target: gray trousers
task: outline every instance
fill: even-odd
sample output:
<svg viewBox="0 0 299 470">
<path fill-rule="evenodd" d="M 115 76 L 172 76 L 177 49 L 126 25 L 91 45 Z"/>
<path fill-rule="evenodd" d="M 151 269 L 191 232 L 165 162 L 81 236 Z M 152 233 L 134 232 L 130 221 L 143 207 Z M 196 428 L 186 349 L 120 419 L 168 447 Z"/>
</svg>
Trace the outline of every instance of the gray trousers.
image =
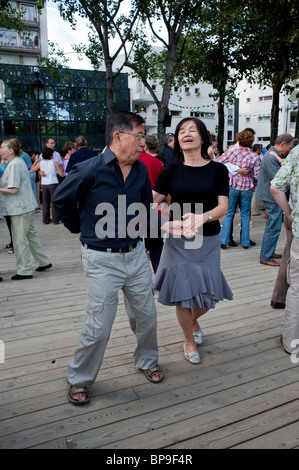
<svg viewBox="0 0 299 470">
<path fill-rule="evenodd" d="M 283 347 L 290 353 L 299 346 L 299 241 L 293 237 L 290 253 L 290 259 L 288 267 L 288 282 L 289 286 L 286 298 L 286 305 L 282 323 Z"/>
<path fill-rule="evenodd" d="M 152 288 L 152 273 L 143 243 L 139 242 L 136 248 L 129 252 L 121 254 L 117 253 L 102 252 L 89 249 L 85 246 L 82 247 L 82 260 L 87 283 L 86 314 L 84 325 L 80 335 L 79 342 L 73 358 L 68 365 L 68 380 L 71 385 L 88 386 L 94 382 L 100 369 L 115 317 L 118 303 L 118 292 L 122 290 L 126 310 L 131 328 L 135 335 L 137 344 L 134 355 L 134 361 L 137 368 L 144 369 L 152 368 L 157 364 L 158 358 L 157 329 L 157 315 Z"/>
<path fill-rule="evenodd" d="M 286 300 L 286 296 L 289 285 L 287 281 L 287 269 L 290 256 L 290 249 L 293 238 L 292 228 L 292 224 L 289 218 L 284 214 L 284 223 L 286 231 L 286 241 L 279 268 L 271 299 L 271 301 L 285 304 Z"/>
</svg>

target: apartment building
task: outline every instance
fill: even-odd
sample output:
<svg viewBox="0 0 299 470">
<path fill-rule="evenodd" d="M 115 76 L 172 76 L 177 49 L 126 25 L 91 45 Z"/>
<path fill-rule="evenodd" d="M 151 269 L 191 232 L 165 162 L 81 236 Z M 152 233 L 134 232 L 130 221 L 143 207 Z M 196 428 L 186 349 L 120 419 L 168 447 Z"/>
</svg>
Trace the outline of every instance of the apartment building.
<svg viewBox="0 0 299 470">
<path fill-rule="evenodd" d="M 28 28 L 25 32 L 19 32 L 13 29 L 0 28 L 0 62 L 5 64 L 36 65 L 37 63 L 37 58 L 41 56 L 47 56 L 48 46 L 47 19 L 47 11 L 45 6 L 40 15 L 38 12 L 35 1 L 26 0 L 24 1 L 10 1 L 10 4 L 19 11 L 23 11 L 24 14 L 22 19 Z"/>
<path fill-rule="evenodd" d="M 272 87 L 261 87 L 256 84 L 251 84 L 246 80 L 242 80 L 238 86 L 236 92 L 236 96 L 239 100 L 239 128 L 242 129 L 249 127 L 253 128 L 256 133 L 255 143 L 259 143 L 266 147 L 270 142 L 270 126 L 272 102 Z M 282 92 L 280 95 L 279 110 L 279 116 L 278 135 L 282 134 L 286 132 L 294 136 L 295 132 L 296 118 L 298 110 L 298 101 L 291 98 L 293 97 Z"/>
<path fill-rule="evenodd" d="M 173 133 L 180 120 L 186 117 L 199 117 L 204 123 L 211 134 L 217 135 L 218 119 L 218 104 L 210 95 L 215 92 L 212 86 L 206 83 L 202 83 L 195 85 L 191 85 L 180 87 L 173 87 L 169 104 L 169 113 L 171 117 L 171 121 L 170 125 L 165 131 Z M 154 134 L 157 132 L 158 116 L 158 109 L 152 97 L 149 92 L 140 80 L 136 78 L 129 78 L 129 85 L 131 92 L 131 109 L 139 114 L 144 118 L 146 122 L 145 126 L 149 134 Z M 225 103 L 225 114 L 224 149 L 229 145 L 234 138 L 235 128 L 235 105 L 230 103 Z M 157 83 L 150 83 L 159 100 L 162 98 L 162 87 Z"/>
</svg>

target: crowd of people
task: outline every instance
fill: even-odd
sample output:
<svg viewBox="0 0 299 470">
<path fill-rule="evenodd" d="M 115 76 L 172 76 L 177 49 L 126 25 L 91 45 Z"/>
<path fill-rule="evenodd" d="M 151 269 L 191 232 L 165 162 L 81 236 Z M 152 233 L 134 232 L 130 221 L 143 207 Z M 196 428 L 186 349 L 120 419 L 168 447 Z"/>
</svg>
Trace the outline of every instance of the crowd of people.
<svg viewBox="0 0 299 470">
<path fill-rule="evenodd" d="M 70 167 L 76 162 L 83 161 L 98 154 L 98 152 L 89 150 L 86 141 L 83 136 L 78 136 L 74 142 L 66 142 L 63 148 L 63 159 L 60 153 L 55 150 L 56 141 L 49 137 L 45 143 L 45 147 L 41 153 L 34 151 L 26 153 L 18 139 L 14 138 L 8 139 L 1 142 L 0 153 L 0 216 L 5 218 L 10 237 L 10 241 L 4 247 L 9 254 L 15 254 L 17 273 L 10 279 L 17 280 L 32 279 L 32 266 L 30 258 L 30 252 L 38 265 L 35 271 L 43 271 L 52 267 L 52 264 L 46 256 L 34 225 L 34 214 L 39 212 L 42 205 L 42 219 L 44 224 L 60 224 L 60 219 L 52 204 L 53 193 L 67 175 L 66 167 Z M 74 153 L 75 161 L 70 159 Z"/>
<path fill-rule="evenodd" d="M 240 239 L 242 248 L 247 249 L 256 244 L 250 238 L 251 216 L 265 211 L 266 223 L 260 254 L 260 264 L 279 268 L 271 302 L 272 308 L 285 308 L 281 341 L 288 354 L 295 348 L 294 341 L 299 336 L 298 215 L 297 211 L 299 154 L 292 135 L 282 133 L 264 153 L 262 146 L 254 144 L 255 132 L 248 127 L 237 134 L 235 142 L 224 152 L 217 147 L 217 139 L 209 134 L 204 123 L 199 118 L 189 117 L 179 121 L 174 134 L 167 134 L 163 151 L 159 153 L 159 143 L 155 137 L 145 133 L 143 118 L 135 113 L 123 111 L 114 113 L 109 120 L 107 130 L 107 145 L 101 154 L 89 149 L 83 136 L 78 136 L 74 143 L 68 141 L 64 147 L 64 160 L 55 149 L 55 140 L 49 139 L 41 155 L 33 154 L 31 164 L 19 158 L 23 150 L 16 138 L 1 143 L 0 215 L 7 217 L 18 272 L 12 280 L 32 279 L 31 252 L 38 265 L 38 272 L 53 267 L 46 255 L 34 226 L 34 214 L 40 203 L 33 175 L 39 174 L 43 198 L 43 223 L 63 223 L 70 232 L 80 234 L 82 261 L 87 284 L 86 317 L 74 355 L 68 366 L 68 400 L 75 405 L 83 405 L 89 402 L 88 387 L 94 383 L 100 368 L 117 310 L 119 290 L 123 292 L 125 306 L 130 326 L 136 337 L 135 364 L 153 384 L 161 383 L 165 376 L 158 363 L 157 314 L 153 292 L 158 290 L 158 302 L 175 307 L 177 319 L 184 337 L 183 353 L 186 360 L 195 366 L 201 362 L 198 346 L 205 340 L 198 319 L 224 299 L 232 300 L 233 294 L 221 269 L 220 250 L 239 245 L 233 240 L 233 222 L 236 211 L 240 210 Z M 275 253 L 284 215 L 287 237 L 283 255 Z"/>
</svg>

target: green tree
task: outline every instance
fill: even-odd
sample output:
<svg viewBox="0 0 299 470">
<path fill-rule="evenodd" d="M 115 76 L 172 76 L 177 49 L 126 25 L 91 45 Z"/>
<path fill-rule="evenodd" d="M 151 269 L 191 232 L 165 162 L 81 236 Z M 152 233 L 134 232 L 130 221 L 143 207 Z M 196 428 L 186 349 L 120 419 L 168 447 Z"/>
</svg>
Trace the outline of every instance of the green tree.
<svg viewBox="0 0 299 470">
<path fill-rule="evenodd" d="M 153 1 L 143 1 L 137 2 L 138 6 L 141 10 L 143 21 L 147 24 L 152 35 L 152 39 L 162 47 L 160 53 L 154 50 L 147 35 L 142 35 L 136 43 L 134 49 L 134 53 L 131 61 L 126 61 L 124 64 L 131 68 L 142 81 L 152 97 L 158 109 L 158 137 L 161 146 L 164 139 L 167 119 L 169 112 L 169 102 L 171 94 L 171 89 L 180 75 L 181 64 L 184 53 L 186 42 L 186 38 L 191 31 L 194 24 L 201 14 L 201 10 L 202 0 L 169 1 L 163 0 L 157 0 Z M 158 80 L 162 88 L 162 97 L 159 99 L 150 82 Z"/>
<path fill-rule="evenodd" d="M 200 20 L 194 27 L 187 39 L 186 52 L 183 59 L 181 68 L 182 78 L 187 82 L 195 84 L 201 81 L 210 83 L 216 91 L 211 96 L 218 101 L 218 143 L 220 148 L 223 147 L 225 118 L 224 113 L 225 105 L 225 101 L 233 101 L 234 97 L 234 92 L 238 82 L 238 78 L 235 71 L 238 65 L 233 55 L 233 51 L 242 34 L 242 29 L 240 23 L 240 18 L 242 18 L 243 10 L 239 3 L 233 0 L 228 1 L 218 0 L 212 0 L 205 3 Z"/>
<path fill-rule="evenodd" d="M 106 99 L 108 115 L 113 108 L 113 80 L 116 74 L 113 70 L 113 65 L 121 52 L 124 56 L 123 64 L 119 64 L 118 74 L 126 66 L 130 67 L 142 81 L 152 96 L 158 108 L 158 134 L 161 143 L 165 132 L 165 118 L 169 112 L 169 103 L 171 88 L 178 72 L 185 43 L 184 37 L 191 29 L 200 12 L 200 6 L 203 0 L 166 1 L 160 0 L 151 1 L 127 0 L 107 0 L 102 2 L 81 0 L 72 0 L 68 2 L 53 0 L 58 3 L 61 16 L 70 22 L 72 26 L 76 27 L 76 13 L 90 21 L 93 31 L 89 36 L 89 44 L 85 46 L 81 44 L 74 49 L 78 52 L 84 52 L 96 69 L 103 62 L 105 66 L 107 80 Z M 152 80 L 158 78 L 163 87 L 162 99 L 159 99 L 150 84 Z M 152 38 L 164 48 L 161 53 L 153 52 L 152 47 Z M 117 38 L 120 46 L 113 53 L 111 53 L 111 41 Z M 161 23 L 167 33 L 161 35 Z M 129 6 L 124 14 L 122 11 L 125 4 Z M 146 23 L 153 37 L 147 34 Z"/>
<path fill-rule="evenodd" d="M 265 0 L 261 2 L 257 0 L 242 0 L 244 7 L 244 15 L 242 21 L 244 25 L 244 33 L 242 41 L 237 46 L 235 53 L 238 60 L 240 73 L 246 76 L 249 81 L 272 87 L 273 95 L 271 114 L 271 145 L 275 142 L 278 132 L 279 108 L 279 101 L 280 93 L 284 90 L 288 92 L 292 91 L 292 80 L 297 79 L 299 74 L 299 9 L 298 0 Z"/>
<path fill-rule="evenodd" d="M 130 46 L 129 39 L 132 38 L 132 33 L 139 15 L 139 10 L 133 5 L 127 9 L 126 14 L 120 12 L 124 0 L 106 0 L 101 2 L 94 0 L 71 0 L 67 2 L 57 0 L 53 0 L 57 3 L 61 15 L 63 19 L 68 21 L 75 30 L 77 23 L 77 15 L 86 19 L 90 22 L 89 45 L 81 44 L 73 47 L 78 54 L 83 53 L 90 59 L 95 69 L 98 69 L 102 63 L 104 63 L 106 72 L 106 116 L 110 115 L 114 107 L 113 100 L 113 82 L 122 70 L 121 66 L 117 72 L 113 72 L 113 64 L 122 51 L 127 59 L 129 55 L 128 48 Z M 55 45 L 52 43 L 52 49 L 58 58 L 51 61 L 42 61 L 48 65 L 60 66 L 63 53 L 59 48 L 55 50 Z M 112 40 L 117 40 L 119 44 L 113 52 Z M 64 57 L 64 65 L 67 63 Z"/>
</svg>

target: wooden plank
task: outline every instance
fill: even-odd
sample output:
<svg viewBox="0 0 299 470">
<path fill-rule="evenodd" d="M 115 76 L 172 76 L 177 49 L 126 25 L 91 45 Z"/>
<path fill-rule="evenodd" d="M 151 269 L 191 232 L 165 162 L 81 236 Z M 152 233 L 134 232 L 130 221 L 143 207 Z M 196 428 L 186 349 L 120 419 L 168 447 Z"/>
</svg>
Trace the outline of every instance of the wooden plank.
<svg viewBox="0 0 299 470">
<path fill-rule="evenodd" d="M 0 285 L 0 338 L 5 340 L 6 362 L 0 365 L 0 448 L 158 448 L 223 448 L 243 446 L 278 446 L 296 447 L 298 384 L 295 366 L 284 352 L 279 342 L 283 311 L 270 308 L 270 300 L 278 269 L 259 265 L 259 253 L 265 222 L 262 217 L 255 218 L 251 238 L 257 241 L 257 246 L 245 251 L 241 246 L 221 251 L 222 268 L 233 291 L 234 299 L 219 304 L 200 320 L 205 340 L 201 348 L 202 364 L 196 368 L 183 359 L 182 344 L 183 338 L 173 307 L 165 307 L 157 302 L 160 362 L 166 374 L 166 380 L 157 386 L 146 381 L 144 375 L 135 369 L 132 358 L 135 347 L 135 337 L 130 330 L 121 293 L 116 318 L 101 370 L 96 382 L 90 389 L 91 404 L 83 408 L 72 407 L 66 400 L 66 367 L 73 354 L 84 319 L 85 297 L 85 281 L 80 258 L 80 244 L 76 235 L 72 235 L 62 226 L 43 226 L 40 213 L 35 218 L 38 231 L 54 267 L 46 273 L 35 273 L 32 281 L 20 282 L 17 286 L 9 279 L 15 272 L 14 257 L 0 248 L 0 267 L 4 280 Z M 8 237 L 5 221 L 0 219 L 0 236 L 3 241 Z M 286 237 L 282 230 L 277 250 L 282 252 Z M 290 433 L 289 439 L 284 438 L 287 429 Z"/>
</svg>

